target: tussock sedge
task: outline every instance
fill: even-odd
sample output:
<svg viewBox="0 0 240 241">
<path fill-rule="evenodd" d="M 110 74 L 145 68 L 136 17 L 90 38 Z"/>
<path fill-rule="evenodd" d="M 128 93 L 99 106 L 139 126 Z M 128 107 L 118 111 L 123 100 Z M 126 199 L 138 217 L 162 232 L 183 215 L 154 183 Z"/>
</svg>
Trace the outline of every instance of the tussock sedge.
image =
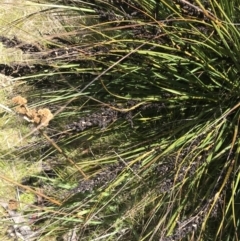
<svg viewBox="0 0 240 241">
<path fill-rule="evenodd" d="M 239 198 L 239 160 L 240 66 L 239 62 L 240 40 L 240 2 L 223 0 L 176 0 L 170 1 L 136 0 L 117 1 L 107 0 L 65 1 L 37 0 L 14 5 L 9 1 L 7 6 L 15 12 L 17 17 L 7 18 L 9 25 L 1 30 L 0 40 L 4 55 L 0 67 L 1 75 L 11 78 L 11 85 L 4 81 L 1 95 L 1 121 L 3 130 L 21 134 L 15 144 L 1 150 L 1 164 L 7 172 L 0 174 L 4 189 L 11 187 L 11 200 L 16 199 L 19 204 L 15 211 L 29 219 L 26 224 L 31 231 L 33 240 L 72 240 L 170 241 L 174 240 L 215 241 L 221 240 L 236 241 L 240 239 Z M 9 224 L 6 220 L 3 224 L 6 230 Z M 7 191 L 1 191 L 2 199 Z"/>
</svg>

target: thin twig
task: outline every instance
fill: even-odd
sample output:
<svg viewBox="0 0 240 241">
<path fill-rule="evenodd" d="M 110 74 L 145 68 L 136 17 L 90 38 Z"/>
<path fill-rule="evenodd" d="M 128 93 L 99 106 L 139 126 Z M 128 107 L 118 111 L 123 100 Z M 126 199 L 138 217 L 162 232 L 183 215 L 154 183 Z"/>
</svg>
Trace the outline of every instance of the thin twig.
<svg viewBox="0 0 240 241">
<path fill-rule="evenodd" d="M 81 169 L 72 159 L 67 156 L 67 155 L 55 142 L 45 133 L 44 132 L 42 129 L 39 129 L 40 134 L 45 137 L 52 146 L 61 154 L 73 165 L 77 168 L 77 169 L 82 175 L 85 179 L 88 179 L 88 177 Z"/>
</svg>

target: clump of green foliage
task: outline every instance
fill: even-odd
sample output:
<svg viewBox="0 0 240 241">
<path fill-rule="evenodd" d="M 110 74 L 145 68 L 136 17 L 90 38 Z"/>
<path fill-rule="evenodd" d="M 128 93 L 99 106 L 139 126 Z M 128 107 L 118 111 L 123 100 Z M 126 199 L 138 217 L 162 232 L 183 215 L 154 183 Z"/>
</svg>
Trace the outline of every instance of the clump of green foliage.
<svg viewBox="0 0 240 241">
<path fill-rule="evenodd" d="M 55 117 L 45 132 L 63 151 L 65 155 L 56 154 L 57 148 L 49 146 L 47 142 L 34 145 L 41 150 L 43 162 L 48 163 L 57 160 L 51 167 L 52 171 L 38 177 L 48 185 L 49 194 L 62 201 L 61 208 L 55 207 L 50 220 L 46 218 L 45 235 L 54 233 L 61 235 L 72 229 L 78 237 L 91 240 L 239 240 L 239 220 L 238 216 L 239 180 L 239 73 L 240 69 L 238 55 L 240 48 L 238 23 L 239 19 L 239 10 L 238 1 L 187 1 L 183 0 L 169 1 L 97 1 L 67 1 L 31 3 L 47 7 L 42 14 L 57 15 L 65 31 L 61 31 L 58 35 L 48 36 L 47 51 L 37 53 L 39 61 L 35 59 L 36 53 L 32 53 L 32 60 L 38 65 L 34 73 L 20 77 L 36 89 L 29 97 L 32 101 L 32 106 L 46 105 L 55 112 Z M 26 151 L 31 154 L 31 148 Z M 85 177 L 79 170 L 83 170 Z M 67 189 L 72 189 L 65 194 Z"/>
</svg>

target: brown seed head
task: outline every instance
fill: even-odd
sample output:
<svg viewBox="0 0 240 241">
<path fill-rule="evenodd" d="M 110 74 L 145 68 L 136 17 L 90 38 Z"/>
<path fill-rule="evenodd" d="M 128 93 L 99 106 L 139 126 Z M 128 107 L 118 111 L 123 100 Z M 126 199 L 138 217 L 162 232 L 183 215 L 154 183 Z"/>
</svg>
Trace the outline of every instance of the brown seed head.
<svg viewBox="0 0 240 241">
<path fill-rule="evenodd" d="M 43 109 L 39 109 L 38 112 L 38 116 L 40 117 L 41 121 L 41 125 L 46 127 L 47 125 L 48 127 L 49 121 L 53 119 L 53 115 L 49 109 L 45 108 Z"/>
<path fill-rule="evenodd" d="M 23 96 L 18 95 L 20 96 L 17 96 L 12 98 L 12 102 L 15 104 L 21 105 L 25 105 L 27 103 L 27 99 L 22 97 Z"/>
</svg>

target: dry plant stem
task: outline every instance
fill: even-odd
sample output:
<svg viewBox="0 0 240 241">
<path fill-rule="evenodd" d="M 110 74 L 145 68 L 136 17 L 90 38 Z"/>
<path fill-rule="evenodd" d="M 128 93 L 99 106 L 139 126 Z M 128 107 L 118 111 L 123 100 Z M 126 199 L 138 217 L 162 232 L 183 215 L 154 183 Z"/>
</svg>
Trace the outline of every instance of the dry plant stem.
<svg viewBox="0 0 240 241">
<path fill-rule="evenodd" d="M 22 188 L 33 193 L 46 199 L 51 202 L 51 203 L 56 204 L 59 206 L 61 206 L 61 203 L 58 201 L 47 196 L 40 192 L 36 191 L 33 189 L 27 186 L 21 184 L 1 174 L 0 173 L 0 178 L 6 181 Z"/>
<path fill-rule="evenodd" d="M 84 178 L 84 179 L 88 179 L 87 175 L 81 170 L 82 169 L 78 167 L 74 161 L 69 158 L 57 144 L 52 140 L 50 138 L 43 130 L 39 129 L 39 133 L 40 132 L 42 136 L 44 136 L 53 147 L 61 154 L 73 165 L 74 165 Z"/>
</svg>

